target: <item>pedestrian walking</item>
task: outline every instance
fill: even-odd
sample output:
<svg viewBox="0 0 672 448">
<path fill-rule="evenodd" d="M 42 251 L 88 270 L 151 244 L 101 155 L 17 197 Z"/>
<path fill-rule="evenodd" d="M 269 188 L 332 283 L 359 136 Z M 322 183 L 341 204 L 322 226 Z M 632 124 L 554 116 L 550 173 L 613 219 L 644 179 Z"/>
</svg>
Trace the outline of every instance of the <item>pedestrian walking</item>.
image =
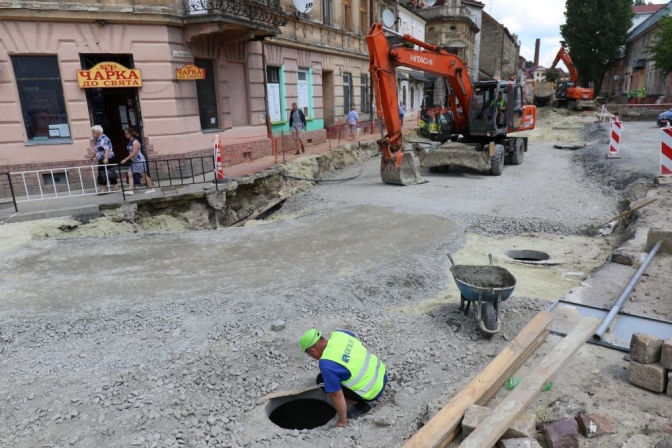
<svg viewBox="0 0 672 448">
<path fill-rule="evenodd" d="M 295 143 L 296 152 L 295 155 L 299 155 L 301 153 L 305 153 L 305 148 L 302 139 L 302 132 L 306 126 L 306 119 L 303 111 L 299 109 L 296 103 L 292 103 L 292 108 L 290 112 L 289 126 Z M 298 149 L 300 144 L 300 150 Z"/>
<path fill-rule="evenodd" d="M 155 191 L 148 173 L 147 161 L 141 149 L 141 144 L 139 140 L 139 135 L 135 129 L 130 127 L 125 130 L 125 135 L 128 140 L 127 150 L 129 154 L 128 157 L 122 160 L 122 164 L 130 163 L 128 181 L 129 191 L 125 194 L 134 194 L 134 174 L 140 174 L 141 178 L 144 178 L 148 188 L 145 194 L 155 193 Z"/>
<path fill-rule="evenodd" d="M 403 127 L 404 117 L 406 108 L 405 107 L 403 103 L 404 102 L 400 102 L 398 107 L 400 122 L 402 127 Z"/>
<path fill-rule="evenodd" d="M 99 165 L 98 170 L 97 183 L 100 187 L 100 194 L 111 192 L 110 185 L 117 185 L 117 171 L 112 167 L 107 167 L 108 164 L 115 164 L 116 160 L 111 141 L 104 133 L 102 126 L 96 125 L 91 128 L 94 141 L 94 152 L 90 159 L 92 161 L 96 159 Z"/>
<path fill-rule="evenodd" d="M 348 418 L 355 418 L 366 413 L 371 410 L 370 402 L 379 398 L 383 393 L 388 379 L 385 366 L 379 358 L 368 350 L 355 336 L 352 332 L 343 330 L 334 331 L 328 339 L 322 336 L 322 332 L 314 328 L 307 331 L 301 336 L 299 343 L 300 349 L 319 362 L 320 373 L 317 377 L 316 382 L 319 388 L 330 396 L 336 408 L 339 417 L 336 426 L 341 427 L 346 426 Z M 347 405 L 353 405 L 352 409 L 348 412 Z"/>
<path fill-rule="evenodd" d="M 359 124 L 359 117 L 354 105 L 353 105 L 348 113 L 346 117 L 350 132 L 349 136 L 351 140 L 355 140 L 356 136 L 355 136 L 357 128 Z"/>
</svg>

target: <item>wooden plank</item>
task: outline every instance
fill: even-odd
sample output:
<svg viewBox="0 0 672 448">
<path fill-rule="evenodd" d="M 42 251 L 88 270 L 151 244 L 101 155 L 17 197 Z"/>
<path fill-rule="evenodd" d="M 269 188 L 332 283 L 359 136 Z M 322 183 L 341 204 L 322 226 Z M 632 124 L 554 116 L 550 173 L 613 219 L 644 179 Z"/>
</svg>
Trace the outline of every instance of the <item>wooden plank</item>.
<svg viewBox="0 0 672 448">
<path fill-rule="evenodd" d="M 251 214 L 247 217 L 228 226 L 229 227 L 239 227 L 244 225 L 248 221 L 254 219 L 265 212 L 287 199 L 290 195 L 281 195 L 281 196 L 273 200 L 264 206 L 258 209 Z"/>
<path fill-rule="evenodd" d="M 402 448 L 445 448 L 460 431 L 460 425 L 467 407 L 478 402 L 486 394 L 494 394 L 506 381 L 513 371 L 512 366 L 523 363 L 535 350 L 530 350 L 530 346 L 537 346 L 542 342 L 547 333 L 546 328 L 555 317 L 548 312 L 542 311 L 501 351 L 499 355 L 443 408 L 412 437 L 404 444 Z"/>
<path fill-rule="evenodd" d="M 523 382 L 500 403 L 487 418 L 483 420 L 475 430 L 460 444 L 458 448 L 481 448 L 494 446 L 521 412 L 529 406 L 541 390 L 594 333 L 601 324 L 601 320 L 596 318 L 584 318 L 578 324 L 574 330 L 565 338 L 524 378 Z"/>
</svg>

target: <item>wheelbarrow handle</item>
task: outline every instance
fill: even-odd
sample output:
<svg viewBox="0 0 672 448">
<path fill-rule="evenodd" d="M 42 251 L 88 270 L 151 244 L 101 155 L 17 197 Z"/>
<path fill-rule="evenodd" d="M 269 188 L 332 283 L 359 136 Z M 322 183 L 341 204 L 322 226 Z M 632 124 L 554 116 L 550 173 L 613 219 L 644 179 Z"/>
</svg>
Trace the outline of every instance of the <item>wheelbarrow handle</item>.
<svg viewBox="0 0 672 448">
<path fill-rule="evenodd" d="M 452 265 L 455 266 L 455 263 L 451 255 L 451 254 L 448 253 L 447 255 Z"/>
</svg>

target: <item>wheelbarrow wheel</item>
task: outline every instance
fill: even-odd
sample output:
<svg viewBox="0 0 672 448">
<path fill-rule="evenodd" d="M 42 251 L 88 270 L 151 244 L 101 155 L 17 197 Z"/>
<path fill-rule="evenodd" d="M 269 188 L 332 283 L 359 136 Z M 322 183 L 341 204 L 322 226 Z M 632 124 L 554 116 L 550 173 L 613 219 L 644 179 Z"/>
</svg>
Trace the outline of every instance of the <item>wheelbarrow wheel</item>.
<svg viewBox="0 0 672 448">
<path fill-rule="evenodd" d="M 483 302 L 481 308 L 481 314 L 485 328 L 491 331 L 495 331 L 497 329 L 496 314 L 493 302 Z M 489 339 L 494 335 L 485 333 L 484 334 L 485 339 Z"/>
</svg>

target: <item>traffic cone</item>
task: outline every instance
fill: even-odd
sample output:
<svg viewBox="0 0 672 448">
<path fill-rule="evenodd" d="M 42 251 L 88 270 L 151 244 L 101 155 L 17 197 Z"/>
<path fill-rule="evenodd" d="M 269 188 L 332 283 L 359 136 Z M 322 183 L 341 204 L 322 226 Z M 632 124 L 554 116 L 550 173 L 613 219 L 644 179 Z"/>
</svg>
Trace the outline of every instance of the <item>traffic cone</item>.
<svg viewBox="0 0 672 448">
<path fill-rule="evenodd" d="M 222 144 L 220 139 L 218 135 L 216 135 L 214 141 L 214 154 L 216 163 L 215 168 L 215 181 L 218 183 L 225 182 L 224 173 L 222 165 Z"/>
</svg>

